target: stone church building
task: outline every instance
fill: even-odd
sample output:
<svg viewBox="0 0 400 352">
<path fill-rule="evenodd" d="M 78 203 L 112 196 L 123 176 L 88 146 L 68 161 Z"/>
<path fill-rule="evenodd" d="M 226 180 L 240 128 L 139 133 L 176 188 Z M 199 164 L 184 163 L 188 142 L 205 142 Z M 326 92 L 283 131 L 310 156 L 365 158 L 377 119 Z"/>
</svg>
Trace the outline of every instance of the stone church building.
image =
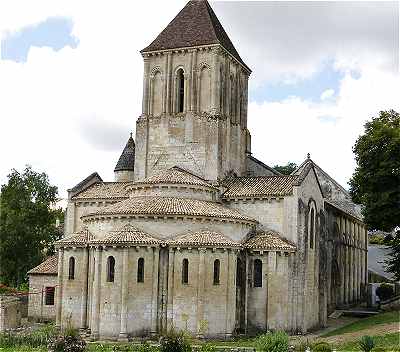
<svg viewBox="0 0 400 352">
<path fill-rule="evenodd" d="M 170 328 L 183 329 L 198 337 L 229 337 L 233 334 L 279 329 L 303 333 L 326 324 L 328 314 L 340 306 L 352 305 L 362 299 L 366 282 L 367 238 L 359 207 L 352 203 L 348 192 L 308 157 L 291 175 L 282 175 L 254 157 L 251 152 L 251 136 L 247 126 L 248 82 L 251 70 L 243 61 L 206 0 L 191 0 L 150 45 L 141 51 L 144 63 L 142 112 L 136 122 L 136 138 L 130 137 L 115 168 L 115 182 L 106 182 L 95 172 L 70 190 L 65 222 L 65 237 L 56 243 L 57 255 L 30 272 L 31 286 L 39 290 L 45 285 L 43 301 L 34 305 L 51 306 L 45 314 L 54 315 L 58 326 L 64 327 L 69 324 L 87 331 L 93 339 L 114 338 L 125 340 L 129 337 L 162 333 Z M 30 303 L 30 315 L 35 318 L 37 311 Z"/>
</svg>

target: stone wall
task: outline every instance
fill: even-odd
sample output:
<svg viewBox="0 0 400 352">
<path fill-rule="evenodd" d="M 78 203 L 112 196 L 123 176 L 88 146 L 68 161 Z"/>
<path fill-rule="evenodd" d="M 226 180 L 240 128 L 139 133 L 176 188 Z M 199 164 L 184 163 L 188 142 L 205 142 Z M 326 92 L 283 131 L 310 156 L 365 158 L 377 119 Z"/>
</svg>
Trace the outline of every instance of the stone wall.
<svg viewBox="0 0 400 352">
<path fill-rule="evenodd" d="M 18 297 L 0 295 L 0 332 L 2 332 L 19 327 L 21 324 L 21 317 L 20 302 Z"/>
<path fill-rule="evenodd" d="M 28 311 L 28 319 L 35 321 L 54 321 L 56 317 L 56 299 L 58 288 L 57 286 L 58 282 L 57 275 L 48 275 L 30 274 L 29 277 L 29 288 Z M 46 304 L 46 287 L 55 288 L 54 300 L 54 304 L 50 305 Z"/>
</svg>

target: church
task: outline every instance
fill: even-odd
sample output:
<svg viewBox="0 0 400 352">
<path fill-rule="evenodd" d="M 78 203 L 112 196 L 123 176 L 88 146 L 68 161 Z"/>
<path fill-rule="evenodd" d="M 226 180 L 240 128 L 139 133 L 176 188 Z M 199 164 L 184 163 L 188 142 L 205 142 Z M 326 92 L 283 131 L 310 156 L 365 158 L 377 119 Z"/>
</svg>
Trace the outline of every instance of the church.
<svg viewBox="0 0 400 352">
<path fill-rule="evenodd" d="M 57 254 L 29 272 L 31 289 L 42 290 L 46 295 L 34 295 L 29 305 L 30 317 L 38 316 L 38 309 L 62 328 L 71 325 L 84 331 L 94 340 L 107 338 L 125 341 L 131 337 L 158 335 L 172 328 L 186 331 L 199 338 L 227 338 L 239 334 L 251 334 L 268 330 L 283 330 L 293 333 L 304 333 L 326 325 L 328 315 L 337 308 L 355 304 L 363 299 L 367 275 L 367 236 L 359 206 L 352 203 L 349 193 L 308 156 L 290 176 L 281 174 L 251 155 L 251 134 L 247 128 L 248 82 L 251 70 L 241 58 L 207 0 L 190 0 L 153 42 L 141 51 L 144 66 L 142 111 L 136 122 L 135 140 L 131 135 L 115 167 L 115 180 L 107 183 L 95 172 L 69 190 L 64 235 L 56 244 Z"/>
</svg>

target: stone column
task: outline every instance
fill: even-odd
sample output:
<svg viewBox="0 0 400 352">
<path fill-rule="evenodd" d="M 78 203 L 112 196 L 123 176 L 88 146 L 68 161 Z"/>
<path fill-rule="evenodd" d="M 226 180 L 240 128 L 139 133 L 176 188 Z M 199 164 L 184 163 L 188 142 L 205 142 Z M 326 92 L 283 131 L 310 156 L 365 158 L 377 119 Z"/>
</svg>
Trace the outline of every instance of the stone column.
<svg viewBox="0 0 400 352">
<path fill-rule="evenodd" d="M 123 254 L 122 262 L 121 285 L 121 302 L 120 325 L 120 331 L 118 340 L 123 341 L 128 341 L 127 325 L 127 321 L 128 309 L 127 310 L 128 293 L 129 271 L 128 272 L 129 254 L 129 249 L 130 248 L 126 247 L 122 249 Z"/>
<path fill-rule="evenodd" d="M 149 71 L 149 60 L 148 56 L 143 58 L 144 64 L 143 84 L 143 91 L 142 110 L 142 114 L 147 116 L 148 112 L 148 105 L 149 107 L 148 98 L 148 93 Z"/>
<path fill-rule="evenodd" d="M 101 266 L 102 252 L 102 248 L 98 247 L 99 248 L 95 248 L 95 273 L 93 295 L 92 299 L 93 301 L 92 311 L 91 338 L 93 340 L 97 340 L 99 339 L 100 307 L 100 300 L 101 278 Z"/>
<path fill-rule="evenodd" d="M 191 106 L 190 110 L 192 111 L 196 111 L 196 97 L 199 93 L 198 92 L 198 85 L 196 88 L 197 76 L 197 49 L 193 49 L 192 54 L 192 70 L 191 75 L 192 73 L 191 80 Z"/>
<path fill-rule="evenodd" d="M 226 257 L 228 262 L 227 265 L 227 278 L 226 307 L 226 322 L 225 333 L 226 337 L 232 336 L 231 321 L 232 312 L 235 313 L 235 304 L 232 299 L 232 292 L 236 293 L 236 289 L 234 286 L 234 275 L 235 271 L 234 264 L 235 262 L 234 253 L 232 253 L 232 250 L 228 249 Z"/>
<path fill-rule="evenodd" d="M 167 309 L 167 329 L 173 327 L 173 317 L 174 319 L 173 310 L 173 305 L 174 283 L 174 273 L 175 255 L 175 251 L 174 247 L 169 249 L 168 271 L 168 288 Z"/>
<path fill-rule="evenodd" d="M 219 105 L 218 78 L 219 74 L 218 59 L 218 52 L 216 48 L 212 50 L 212 63 L 211 80 L 212 78 L 211 87 L 211 113 L 218 113 L 219 111 Z"/>
<path fill-rule="evenodd" d="M 56 327 L 61 329 L 62 325 L 62 302 L 63 280 L 63 273 L 64 253 L 64 249 L 59 247 L 58 252 L 58 278 L 57 293 L 57 297 L 56 318 Z"/>
<path fill-rule="evenodd" d="M 199 256 L 198 275 L 197 306 L 197 337 L 200 338 L 204 337 L 202 329 L 202 322 L 204 319 L 204 299 L 205 279 L 204 275 L 205 267 L 205 256 L 206 248 L 198 248 Z"/>
<path fill-rule="evenodd" d="M 355 277 L 354 272 L 355 268 L 354 241 L 354 231 L 353 222 L 349 220 L 350 236 L 350 254 L 351 252 L 350 259 L 350 302 L 354 302 L 354 295 L 355 281 Z"/>
<path fill-rule="evenodd" d="M 248 285 L 249 277 L 248 279 L 249 271 L 249 260 L 248 253 L 245 253 L 245 278 L 243 284 L 245 288 L 245 334 L 247 334 L 248 326 L 248 287 L 249 289 Z"/>
<path fill-rule="evenodd" d="M 344 262 L 345 256 L 343 238 L 343 232 L 342 221 L 340 217 L 338 222 L 339 228 L 339 244 L 340 258 L 338 262 L 340 273 L 340 279 L 339 300 L 339 304 L 342 305 L 344 304 L 344 295 L 345 279 L 345 275 Z"/>
<path fill-rule="evenodd" d="M 82 330 L 86 329 L 87 325 L 87 312 L 88 290 L 88 284 L 89 262 L 89 251 L 88 247 L 83 249 L 84 252 L 82 265 L 83 269 L 82 272 L 83 278 L 82 282 L 83 286 L 82 288 L 81 307 L 81 324 L 80 329 Z"/>
<path fill-rule="evenodd" d="M 153 264 L 152 277 L 153 281 L 152 294 L 152 311 L 151 330 L 151 334 L 154 335 L 157 333 L 157 308 L 158 286 L 158 278 L 159 256 L 159 248 L 153 248 Z"/>
</svg>

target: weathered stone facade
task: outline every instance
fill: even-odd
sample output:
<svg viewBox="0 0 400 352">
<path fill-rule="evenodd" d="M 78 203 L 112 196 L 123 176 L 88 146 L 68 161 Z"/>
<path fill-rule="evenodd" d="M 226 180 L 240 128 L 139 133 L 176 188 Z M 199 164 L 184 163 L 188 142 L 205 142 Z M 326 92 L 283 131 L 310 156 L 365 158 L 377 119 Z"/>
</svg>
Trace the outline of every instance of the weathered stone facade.
<svg viewBox="0 0 400 352">
<path fill-rule="evenodd" d="M 143 109 L 137 122 L 135 143 L 130 137 L 115 170 L 116 182 L 104 182 L 95 173 L 70 190 L 66 219 L 65 238 L 57 242 L 58 258 L 56 322 L 59 327 L 70 324 L 90 332 L 92 338 L 117 338 L 124 340 L 131 336 L 161 333 L 173 327 L 186 330 L 197 337 L 227 337 L 239 332 L 251 333 L 268 329 L 280 329 L 303 333 L 326 323 L 327 313 L 341 305 L 351 304 L 361 299 L 366 279 L 366 246 L 365 228 L 346 192 L 309 158 L 291 175 L 282 175 L 251 156 L 251 140 L 247 125 L 247 83 L 251 71 L 240 58 L 206 0 L 192 0 L 142 54 L 144 62 Z"/>
</svg>

